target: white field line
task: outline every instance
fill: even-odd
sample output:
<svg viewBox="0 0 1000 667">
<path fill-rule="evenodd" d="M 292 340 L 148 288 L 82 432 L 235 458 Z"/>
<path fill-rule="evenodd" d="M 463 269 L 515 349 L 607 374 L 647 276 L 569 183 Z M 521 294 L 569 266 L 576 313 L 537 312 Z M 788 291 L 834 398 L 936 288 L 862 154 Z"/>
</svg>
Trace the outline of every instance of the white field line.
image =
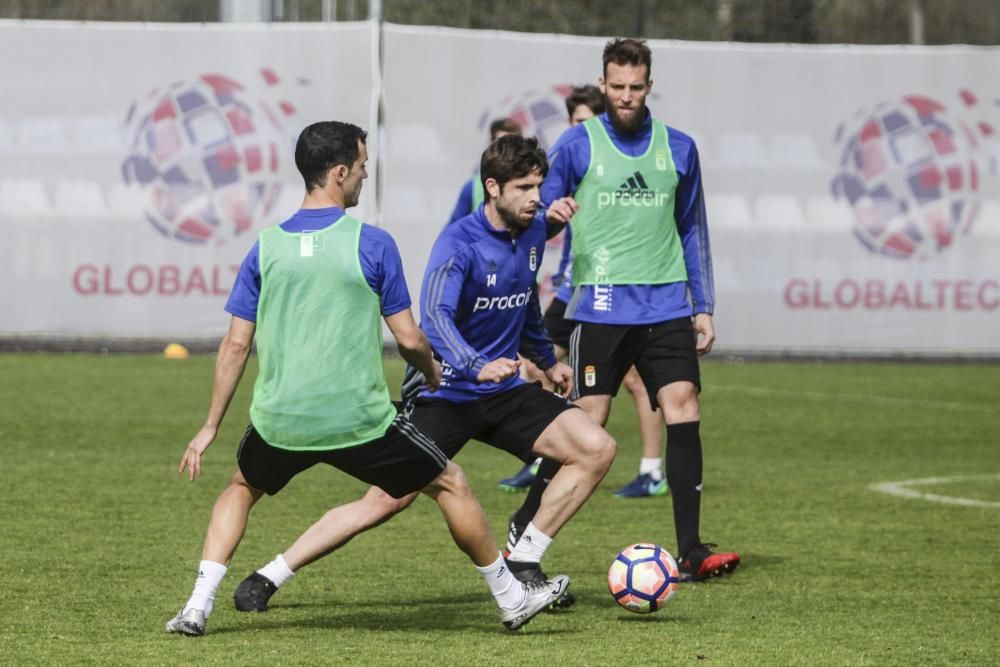
<svg viewBox="0 0 1000 667">
<path fill-rule="evenodd" d="M 1000 502 L 988 501 L 958 497 L 946 496 L 918 491 L 908 487 L 927 485 L 943 484 L 971 480 L 1000 480 L 1000 473 L 990 475 L 964 475 L 948 477 L 939 477 L 907 480 L 896 482 L 887 482 L 872 484 L 869 488 L 876 491 L 900 497 L 916 499 L 939 503 L 971 507 L 994 508 L 1000 508 Z"/>
<path fill-rule="evenodd" d="M 712 384 L 707 387 L 709 391 L 719 390 L 764 397 L 789 398 L 801 398 L 821 401 L 875 404 L 912 407 L 968 412 L 984 413 L 1000 417 L 1000 404 L 976 403 L 969 403 L 931 399 L 919 399 L 892 397 L 874 394 L 863 394 L 789 390 L 764 387 L 723 385 Z"/>
</svg>

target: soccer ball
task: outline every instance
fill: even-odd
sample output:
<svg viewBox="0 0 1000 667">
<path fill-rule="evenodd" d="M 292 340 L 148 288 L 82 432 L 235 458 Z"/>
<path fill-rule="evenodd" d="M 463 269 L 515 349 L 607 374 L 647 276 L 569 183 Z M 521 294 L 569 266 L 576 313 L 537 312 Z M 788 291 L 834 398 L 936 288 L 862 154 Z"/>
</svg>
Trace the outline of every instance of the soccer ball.
<svg viewBox="0 0 1000 667">
<path fill-rule="evenodd" d="M 675 559 L 663 548 L 657 544 L 639 543 L 627 547 L 620 552 L 612 563 L 608 573 L 608 584 L 611 594 L 620 605 L 630 611 L 638 613 L 651 613 L 657 611 L 676 593 L 679 583 L 679 571 Z"/>
</svg>

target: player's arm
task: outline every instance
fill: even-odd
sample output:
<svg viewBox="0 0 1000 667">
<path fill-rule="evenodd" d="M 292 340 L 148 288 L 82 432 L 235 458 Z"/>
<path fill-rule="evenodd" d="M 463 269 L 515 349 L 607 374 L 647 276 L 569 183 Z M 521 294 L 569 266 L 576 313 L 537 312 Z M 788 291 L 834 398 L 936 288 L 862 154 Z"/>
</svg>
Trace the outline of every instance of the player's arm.
<svg viewBox="0 0 1000 667">
<path fill-rule="evenodd" d="M 502 358 L 490 361 L 485 355 L 468 343 L 457 328 L 456 321 L 462 288 L 470 271 L 468 255 L 463 249 L 451 249 L 444 247 L 439 240 L 432 252 L 431 262 L 426 273 L 422 293 L 422 326 L 435 352 L 451 366 L 469 378 L 474 378 L 479 382 L 501 382 L 519 371 L 519 361 Z"/>
<path fill-rule="evenodd" d="M 526 306 L 526 314 L 519 341 L 519 350 L 520 354 L 531 361 L 543 371 L 553 366 L 557 361 L 554 351 L 553 344 L 545 327 L 538 297 L 537 292 L 533 290 Z"/>
<path fill-rule="evenodd" d="M 550 381 L 562 390 L 567 398 L 572 385 L 572 371 L 568 366 L 557 361 L 551 339 L 544 325 L 544 321 L 537 293 L 533 291 L 527 306 L 525 322 L 521 334 L 519 345 L 519 352 L 542 370 Z"/>
<path fill-rule="evenodd" d="M 473 195 L 473 182 L 470 178 L 463 186 L 460 192 L 455 206 L 448 220 L 448 225 L 463 217 L 469 214 L 472 209 Z"/>
<path fill-rule="evenodd" d="M 716 339 L 712 316 L 715 305 L 714 282 L 708 229 L 697 149 L 691 140 L 685 170 L 678 184 L 675 206 L 675 216 L 681 241 L 688 278 L 688 284 L 694 311 L 694 328 L 698 338 L 697 349 L 700 354 L 709 353 Z"/>
<path fill-rule="evenodd" d="M 427 385 L 432 391 L 437 389 L 441 380 L 441 368 L 439 363 L 434 360 L 430 344 L 425 334 L 417 325 L 414 319 L 410 307 L 384 318 L 397 344 L 398 351 L 404 360 L 423 375 L 422 384 Z"/>
<path fill-rule="evenodd" d="M 541 188 L 540 196 L 547 226 L 547 237 L 552 238 L 563 230 L 579 207 L 573 197 L 589 166 L 590 148 L 585 129 L 581 125 L 564 132 L 548 156 L 549 170 Z"/>
<path fill-rule="evenodd" d="M 196 435 L 187 446 L 181 460 L 178 472 L 188 471 L 189 480 L 193 480 L 201 472 L 201 457 L 217 436 L 218 430 L 241 378 L 251 351 L 256 327 L 255 323 L 237 316 L 232 316 L 229 330 L 220 345 L 216 361 L 211 403 L 205 423 Z"/>
</svg>

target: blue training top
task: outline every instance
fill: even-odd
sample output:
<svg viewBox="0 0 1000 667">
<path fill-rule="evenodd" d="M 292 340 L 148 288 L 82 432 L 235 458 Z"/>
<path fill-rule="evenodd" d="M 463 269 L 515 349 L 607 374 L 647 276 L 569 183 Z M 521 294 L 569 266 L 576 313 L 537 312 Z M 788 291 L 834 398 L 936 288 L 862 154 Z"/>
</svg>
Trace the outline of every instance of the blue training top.
<svg viewBox="0 0 1000 667">
<path fill-rule="evenodd" d="M 554 349 L 543 324 L 536 287 L 538 269 L 541 265 L 547 234 L 546 224 L 542 216 L 536 216 L 531 226 L 514 238 L 509 231 L 495 229 L 485 217 L 484 207 L 480 206 L 476 211 L 445 227 L 434 244 L 424 277 L 421 293 L 422 315 L 421 325 L 442 365 L 442 383 L 436 393 L 421 389 L 420 396 L 461 402 L 508 390 L 525 382 L 517 374 L 500 383 L 478 383 L 476 379 L 484 365 L 499 358 L 515 359 L 519 352 L 545 369 L 555 364 Z"/>
<path fill-rule="evenodd" d="M 473 200 L 474 180 L 478 175 L 466 181 L 461 188 L 457 202 L 448 220 L 448 225 L 468 215 L 473 207 Z"/>
<path fill-rule="evenodd" d="M 689 281 L 655 285 L 612 285 L 611 310 L 594 310 L 594 285 L 575 287 L 566 312 L 566 319 L 606 324 L 634 325 L 654 323 L 714 311 L 715 300 L 711 256 L 697 149 L 693 138 L 668 126 L 668 141 L 679 179 L 676 193 L 674 214 L 683 251 Z M 562 134 L 550 153 L 550 169 L 541 190 L 542 205 L 546 207 L 555 200 L 575 193 L 588 169 L 591 156 L 589 139 L 585 127 L 581 124 L 570 128 Z M 622 135 L 616 131 L 605 112 L 599 116 L 615 146 L 625 155 L 637 157 L 645 153 L 652 136 L 652 119 L 647 109 L 644 121 L 635 135 Z M 570 252 L 566 242 L 564 253 Z"/>
<path fill-rule="evenodd" d="M 363 274 L 374 292 L 380 297 L 382 315 L 386 317 L 406 309 L 412 306 L 404 275 L 400 255 L 394 239 L 386 231 L 363 223 L 359 243 L 359 256 Z M 241 265 L 225 308 L 228 313 L 249 321 L 256 322 L 261 282 L 258 242 L 256 240 Z M 318 231 L 334 224 L 345 215 L 345 210 L 335 207 L 319 209 L 302 209 L 279 226 L 288 233 Z"/>
</svg>

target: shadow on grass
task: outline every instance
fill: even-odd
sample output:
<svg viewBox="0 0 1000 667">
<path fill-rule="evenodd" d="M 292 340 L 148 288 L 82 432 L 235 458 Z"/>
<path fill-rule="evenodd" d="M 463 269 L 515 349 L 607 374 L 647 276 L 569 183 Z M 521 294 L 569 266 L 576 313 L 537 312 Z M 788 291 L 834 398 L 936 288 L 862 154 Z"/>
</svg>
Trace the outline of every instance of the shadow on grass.
<svg viewBox="0 0 1000 667">
<path fill-rule="evenodd" d="M 507 633 L 484 594 L 466 594 L 452 597 L 442 596 L 409 599 L 395 606 L 385 605 L 366 609 L 355 602 L 332 601 L 324 602 L 296 602 L 272 605 L 268 612 L 241 614 L 238 624 L 223 624 L 208 628 L 208 634 L 218 635 L 234 633 L 275 631 L 295 629 L 359 630 L 374 632 L 481 632 L 486 634 Z M 566 622 L 556 619 L 563 612 L 543 613 L 531 620 L 529 634 L 551 636 L 576 634 L 578 630 L 558 626 Z M 484 610 L 483 614 L 472 612 L 471 605 Z"/>
</svg>

